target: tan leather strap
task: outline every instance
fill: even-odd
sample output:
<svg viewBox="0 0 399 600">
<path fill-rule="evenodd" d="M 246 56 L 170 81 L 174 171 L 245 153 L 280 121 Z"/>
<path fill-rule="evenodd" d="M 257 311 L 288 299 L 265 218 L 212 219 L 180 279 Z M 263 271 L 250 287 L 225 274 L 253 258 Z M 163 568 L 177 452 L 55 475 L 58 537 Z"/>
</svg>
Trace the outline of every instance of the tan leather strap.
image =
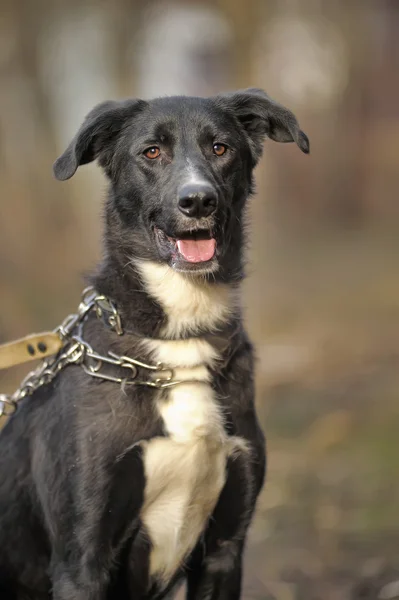
<svg viewBox="0 0 399 600">
<path fill-rule="evenodd" d="M 24 338 L 6 344 L 0 345 L 0 369 L 5 369 L 20 364 L 35 360 L 44 358 L 55 354 L 59 351 L 63 344 L 58 334 L 53 332 L 42 332 L 44 333 L 30 335 Z"/>
</svg>

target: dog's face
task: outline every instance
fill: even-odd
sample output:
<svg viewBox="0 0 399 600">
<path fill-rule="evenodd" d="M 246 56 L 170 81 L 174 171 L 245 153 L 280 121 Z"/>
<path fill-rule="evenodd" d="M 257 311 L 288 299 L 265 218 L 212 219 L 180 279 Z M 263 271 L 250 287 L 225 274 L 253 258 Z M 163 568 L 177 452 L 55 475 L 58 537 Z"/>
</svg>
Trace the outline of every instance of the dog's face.
<svg viewBox="0 0 399 600">
<path fill-rule="evenodd" d="M 308 140 L 291 112 L 271 100 L 260 90 L 245 91 L 208 98 L 176 97 L 162 98 L 149 101 L 136 100 L 103 103 L 91 111 L 65 153 L 55 162 L 54 171 L 57 178 L 63 180 L 70 178 L 79 166 L 98 158 L 112 184 L 108 207 L 108 233 L 115 236 L 115 244 L 123 253 L 126 262 L 142 259 L 164 262 L 180 272 L 227 281 L 239 278 L 243 237 L 243 209 L 251 190 L 253 169 L 261 154 L 265 136 L 280 142 L 296 142 L 303 152 L 309 152 Z"/>
</svg>

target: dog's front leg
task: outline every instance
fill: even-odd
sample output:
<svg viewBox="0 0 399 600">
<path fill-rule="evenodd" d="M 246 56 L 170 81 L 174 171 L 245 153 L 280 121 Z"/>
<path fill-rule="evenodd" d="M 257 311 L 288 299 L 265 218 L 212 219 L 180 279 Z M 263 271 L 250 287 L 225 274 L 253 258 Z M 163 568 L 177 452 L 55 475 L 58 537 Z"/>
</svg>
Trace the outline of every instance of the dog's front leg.
<svg viewBox="0 0 399 600">
<path fill-rule="evenodd" d="M 263 483 L 265 468 L 264 440 L 262 435 L 256 435 L 252 432 L 251 439 L 247 436 L 251 450 L 249 454 L 242 453 L 229 459 L 227 466 L 227 479 L 211 519 L 203 541 L 197 546 L 187 570 L 187 600 L 238 600 L 241 595 L 242 563 L 245 540 L 258 495 Z"/>
<path fill-rule="evenodd" d="M 187 591 L 186 600 L 239 600 L 241 593 L 242 569 L 243 541 L 236 541 L 230 540 L 220 542 L 220 548 L 212 553 L 204 559 L 201 565 L 193 568 L 188 575 L 187 580 Z"/>
<path fill-rule="evenodd" d="M 91 463 L 91 472 L 84 472 L 77 494 L 77 505 L 72 508 L 71 515 L 73 519 L 67 532 L 63 527 L 63 534 L 54 542 L 51 569 L 53 600 L 106 600 L 112 573 L 118 563 L 122 549 L 128 540 L 133 537 L 138 526 L 138 516 L 143 501 L 144 485 L 144 470 L 142 460 L 142 450 L 140 446 L 134 446 L 125 452 L 115 460 L 107 459 L 100 465 Z"/>
<path fill-rule="evenodd" d="M 210 522 L 203 541 L 196 549 L 187 573 L 187 600 L 239 600 L 241 592 L 242 557 L 245 538 L 256 496 L 247 457 L 240 456 L 229 459 L 227 467 L 227 479 Z"/>
<path fill-rule="evenodd" d="M 100 574 L 98 570 L 93 570 L 91 574 L 86 573 L 83 579 L 82 572 L 78 574 L 76 569 L 73 570 L 69 564 L 59 564 L 53 571 L 53 581 L 52 596 L 53 600 L 105 600 L 107 593 L 109 582 L 109 577 L 107 571 Z M 95 573 L 99 578 L 93 579 Z"/>
</svg>

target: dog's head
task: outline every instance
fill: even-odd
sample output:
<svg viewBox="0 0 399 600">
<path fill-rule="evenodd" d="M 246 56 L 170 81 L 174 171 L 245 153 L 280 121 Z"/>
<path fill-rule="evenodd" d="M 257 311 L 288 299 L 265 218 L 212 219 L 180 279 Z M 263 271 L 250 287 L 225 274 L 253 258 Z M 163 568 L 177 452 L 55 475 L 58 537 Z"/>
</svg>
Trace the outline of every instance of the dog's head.
<svg viewBox="0 0 399 600">
<path fill-rule="evenodd" d="M 54 164 L 56 179 L 67 180 L 74 174 L 79 166 L 98 159 L 111 183 L 111 188 L 107 211 L 108 235 L 114 238 L 114 247 L 122 248 L 126 262 L 144 259 L 167 263 L 177 271 L 228 281 L 237 278 L 240 272 L 243 235 L 243 208 L 252 188 L 252 172 L 262 153 L 263 142 L 266 137 L 279 142 L 295 142 L 304 153 L 310 152 L 308 138 L 300 129 L 295 116 L 287 109 L 273 101 L 261 90 L 250 89 L 208 98 L 184 97 L 166 97 L 149 101 L 133 100 L 101 103 L 90 112 L 66 151 Z"/>
</svg>

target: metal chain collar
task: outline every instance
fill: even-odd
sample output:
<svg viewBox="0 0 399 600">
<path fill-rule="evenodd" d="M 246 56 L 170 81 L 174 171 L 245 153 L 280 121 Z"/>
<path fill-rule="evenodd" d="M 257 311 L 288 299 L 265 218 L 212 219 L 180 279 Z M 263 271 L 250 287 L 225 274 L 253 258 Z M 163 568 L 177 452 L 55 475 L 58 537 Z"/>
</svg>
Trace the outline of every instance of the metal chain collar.
<svg viewBox="0 0 399 600">
<path fill-rule="evenodd" d="M 27 396 L 32 395 L 38 388 L 49 383 L 67 366 L 73 364 L 78 365 L 91 377 L 124 385 L 144 386 L 160 389 L 177 385 L 183 382 L 174 379 L 174 371 L 159 363 L 155 365 L 150 365 L 135 359 L 110 352 L 106 355 L 98 354 L 88 342 L 83 339 L 83 330 L 85 321 L 89 313 L 94 310 L 98 318 L 106 320 L 108 326 L 119 335 L 123 334 L 120 316 L 113 302 L 105 296 L 97 294 L 93 287 L 88 287 L 83 292 L 77 313 L 68 315 L 55 331 L 60 337 L 64 344 L 60 351 L 54 356 L 43 360 L 37 368 L 32 371 L 25 377 L 16 391 L 12 395 L 0 394 L 0 416 L 9 416 L 15 412 L 18 402 Z M 126 377 L 118 377 L 102 372 L 104 364 L 119 367 L 126 370 Z M 139 379 L 139 369 L 149 371 L 154 377 L 147 379 Z"/>
</svg>

